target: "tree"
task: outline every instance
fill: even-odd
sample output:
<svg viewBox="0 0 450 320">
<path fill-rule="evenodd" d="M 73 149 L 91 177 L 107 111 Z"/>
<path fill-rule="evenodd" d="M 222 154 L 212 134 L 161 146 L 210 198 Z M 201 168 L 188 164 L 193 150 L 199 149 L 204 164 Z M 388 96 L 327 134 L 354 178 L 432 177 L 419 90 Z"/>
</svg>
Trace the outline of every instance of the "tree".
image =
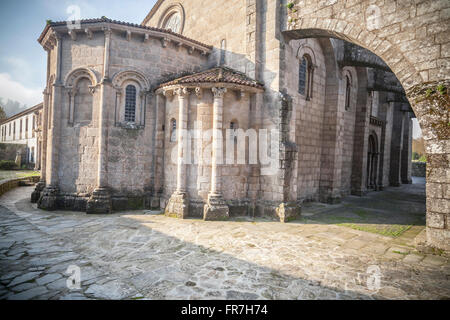
<svg viewBox="0 0 450 320">
<path fill-rule="evenodd" d="M 6 113 L 3 108 L 4 107 L 0 106 L 0 121 L 5 119 L 7 118 Z"/>
</svg>

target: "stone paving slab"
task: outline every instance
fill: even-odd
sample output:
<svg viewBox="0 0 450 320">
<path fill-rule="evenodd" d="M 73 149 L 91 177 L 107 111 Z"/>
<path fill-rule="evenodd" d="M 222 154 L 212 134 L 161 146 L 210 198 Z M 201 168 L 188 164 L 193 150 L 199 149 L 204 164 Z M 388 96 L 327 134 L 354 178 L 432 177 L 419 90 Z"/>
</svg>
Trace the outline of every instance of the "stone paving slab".
<svg viewBox="0 0 450 320">
<path fill-rule="evenodd" d="M 450 298 L 450 268 L 448 257 L 423 254 L 395 239 L 331 224 L 296 221 L 287 225 L 265 219 L 241 219 L 225 222 L 207 222 L 192 219 L 180 220 L 141 211 L 92 217 L 82 213 L 64 212 L 43 212 L 27 201 L 32 188 L 25 187 L 11 191 L 0 198 L 0 299 L 62 299 L 66 300 L 91 299 L 192 299 L 435 299 Z M 67 281 L 72 274 L 67 272 L 70 266 L 77 266 L 81 273 L 80 288 L 68 288 Z M 307 218 L 314 219 L 315 215 L 325 213 L 323 205 L 317 212 Z M 396 208 L 405 202 L 400 200 Z"/>
</svg>

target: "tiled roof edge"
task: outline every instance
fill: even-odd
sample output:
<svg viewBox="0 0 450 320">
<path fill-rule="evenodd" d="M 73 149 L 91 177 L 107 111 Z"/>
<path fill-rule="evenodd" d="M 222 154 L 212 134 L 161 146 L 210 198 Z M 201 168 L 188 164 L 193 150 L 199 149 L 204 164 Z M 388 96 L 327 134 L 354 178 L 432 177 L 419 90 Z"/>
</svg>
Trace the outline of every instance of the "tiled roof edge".
<svg viewBox="0 0 450 320">
<path fill-rule="evenodd" d="M 210 49 L 214 48 L 210 45 L 208 45 L 194 39 L 189 38 L 177 33 L 170 31 L 170 30 L 152 27 L 143 26 L 143 25 L 114 20 L 107 18 L 97 18 L 93 19 L 85 19 L 80 21 L 81 24 L 98 23 L 109 23 L 126 26 L 133 27 L 145 30 L 160 32 L 169 34 L 208 48 Z M 52 22 L 46 25 L 46 26 L 38 39 L 39 44 L 42 41 L 49 28 L 54 27 L 66 25 L 68 21 L 60 21 L 58 22 Z"/>
</svg>

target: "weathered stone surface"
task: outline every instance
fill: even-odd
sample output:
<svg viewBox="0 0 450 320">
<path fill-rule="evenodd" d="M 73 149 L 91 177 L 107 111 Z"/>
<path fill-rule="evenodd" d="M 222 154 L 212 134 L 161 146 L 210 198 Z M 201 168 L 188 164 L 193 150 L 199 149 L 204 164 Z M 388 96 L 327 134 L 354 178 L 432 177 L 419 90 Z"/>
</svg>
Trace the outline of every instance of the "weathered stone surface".
<svg viewBox="0 0 450 320">
<path fill-rule="evenodd" d="M 303 217 L 287 225 L 264 218 L 232 218 L 228 221 L 205 222 L 200 219 L 176 220 L 161 215 L 149 215 L 142 211 L 99 216 L 57 211 L 49 213 L 33 208 L 25 198 L 33 191 L 31 187 L 15 190 L 2 197 L 0 232 L 3 238 L 0 242 L 0 250 L 23 252 L 27 248 L 32 248 L 27 255 L 0 256 L 1 276 L 0 297 L 4 299 L 280 299 L 438 299 L 450 296 L 447 275 L 450 271 L 448 253 L 432 249 L 428 252 L 419 253 L 414 246 L 414 235 L 425 229 L 425 225 L 416 225 L 396 238 L 355 229 L 339 224 L 349 221 L 360 226 L 378 226 L 386 223 L 408 225 L 424 216 L 424 186 L 412 184 L 375 193 L 362 200 L 356 197 L 344 198 L 340 205 L 303 204 Z M 68 266 L 80 266 L 80 289 L 68 289 Z M 377 275 L 381 281 L 379 290 L 366 284 Z M 414 205 L 404 201 L 404 196 L 422 200 Z M 18 235 L 18 229 L 28 230 Z M 16 279 L 20 284 L 10 285 Z"/>
</svg>

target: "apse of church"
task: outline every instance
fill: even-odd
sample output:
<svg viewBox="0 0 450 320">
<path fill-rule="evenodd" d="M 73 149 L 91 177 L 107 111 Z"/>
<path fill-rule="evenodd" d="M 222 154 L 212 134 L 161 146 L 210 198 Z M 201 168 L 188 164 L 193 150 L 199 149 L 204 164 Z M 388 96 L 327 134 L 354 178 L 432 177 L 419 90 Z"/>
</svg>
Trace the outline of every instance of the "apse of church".
<svg viewBox="0 0 450 320">
<path fill-rule="evenodd" d="M 257 21 L 264 19 L 262 13 L 274 10 L 272 0 L 265 7 L 245 6 L 242 1 L 232 0 L 224 8 L 222 2 L 214 2 L 207 8 L 194 1 L 159 1 L 140 26 L 105 18 L 80 21 L 81 28 L 73 29 L 64 22 L 53 22 L 46 26 L 39 40 L 48 54 L 48 79 L 43 108 L 46 145 L 41 160 L 43 164 L 42 178 L 33 197 L 40 208 L 80 210 L 89 213 L 108 213 L 127 209 L 160 208 L 169 216 L 178 218 L 197 217 L 207 220 L 223 220 L 236 215 L 269 216 L 284 222 L 298 217 L 303 201 L 318 201 L 333 203 L 350 194 L 362 196 L 393 184 L 410 182 L 409 146 L 412 111 L 396 78 L 371 52 L 342 40 L 327 38 L 315 38 L 286 40 L 281 47 L 273 25 L 263 31 Z M 342 59 L 356 52 L 379 64 L 363 65 Z M 389 79 L 393 90 L 380 90 L 380 79 Z"/>
</svg>

